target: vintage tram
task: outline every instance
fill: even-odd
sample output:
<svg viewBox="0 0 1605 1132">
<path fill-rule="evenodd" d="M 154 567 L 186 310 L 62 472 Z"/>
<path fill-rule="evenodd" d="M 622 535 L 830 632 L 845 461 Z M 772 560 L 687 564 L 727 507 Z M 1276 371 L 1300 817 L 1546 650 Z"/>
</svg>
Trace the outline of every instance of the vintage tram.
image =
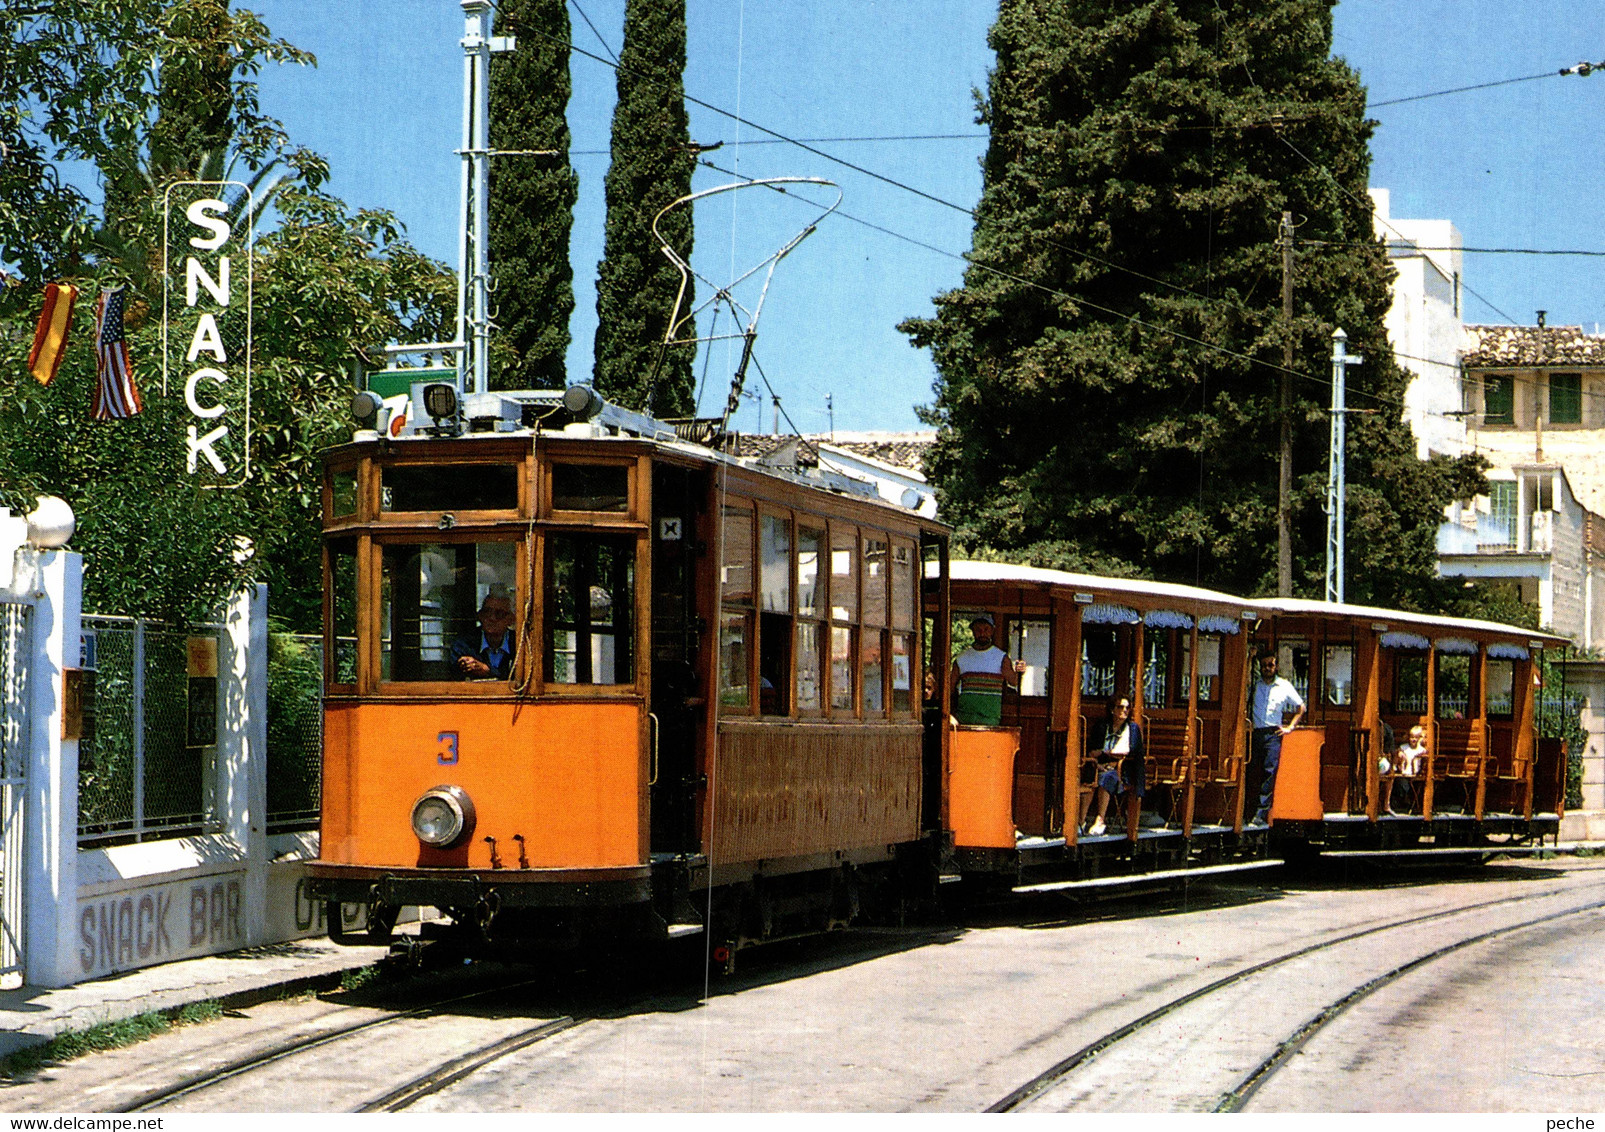
<svg viewBox="0 0 1605 1132">
<path fill-rule="evenodd" d="M 310 883 L 324 901 L 366 908 L 364 941 L 388 939 L 399 908 L 425 905 L 442 913 L 428 928 L 480 949 L 715 932 L 718 947 L 840 924 L 933 890 L 941 827 L 936 790 L 943 738 L 925 743 L 920 693 L 925 623 L 946 624 L 946 527 L 866 483 L 811 464 L 800 445 L 761 462 L 695 440 L 698 422 L 676 426 L 609 405 L 587 388 L 455 397 L 451 386 L 414 386 L 408 403 L 325 457 L 326 678 L 322 842 Z"/>
<path fill-rule="evenodd" d="M 1279 671 L 1292 681 L 1308 705 L 1303 731 L 1314 737 L 1301 754 L 1278 770 L 1273 823 L 1278 837 L 1303 840 L 1329 854 L 1364 854 L 1413 850 L 1513 849 L 1557 833 L 1564 810 L 1565 745 L 1559 737 L 1542 735 L 1537 710 L 1545 650 L 1562 648 L 1570 642 L 1553 634 L 1482 621 L 1289 598 L 1247 602 L 1256 613 L 1252 648 L 1277 653 Z M 1417 728 L 1425 754 L 1401 761 L 1397 754 Z"/>
<path fill-rule="evenodd" d="M 1100 578 L 1001 563 L 956 561 L 951 564 L 952 631 L 958 641 L 973 617 L 990 617 L 1011 656 L 1025 663 L 1017 694 L 1006 694 L 1000 726 L 967 726 L 954 720 L 945 793 L 957 866 L 971 887 L 1031 892 L 1095 888 L 1266 867 L 1290 857 L 1534 851 L 1557 832 L 1564 805 L 1565 744 L 1540 734 L 1536 706 L 1544 650 L 1568 643 L 1552 634 L 1488 622 L 1297 599 L 1250 600 L 1180 585 Z M 1272 653 L 1306 705 L 1302 722 L 1285 737 L 1267 825 L 1246 820 L 1260 795 L 1265 769 L 1250 756 L 1248 706 L 1258 657 Z M 1099 771 L 1096 735 L 1116 698 L 1126 700 L 1147 741 L 1138 788 L 1126 789 L 1119 819 L 1092 837 L 1085 823 Z M 1398 757 L 1413 728 L 1420 728 L 1423 752 L 1415 761 Z"/>
<path fill-rule="evenodd" d="M 957 561 L 951 564 L 952 629 L 959 635 L 976 616 L 995 620 L 1000 644 L 1026 665 L 1016 694 L 1006 695 L 1001 727 L 956 726 L 950 747 L 949 804 L 958 868 L 969 880 L 1037 891 L 1163 879 L 1184 871 L 1258 868 L 1268 864 L 1264 831 L 1243 829 L 1246 651 L 1254 616 L 1240 598 L 1184 585 L 1104 578 L 1009 564 Z M 1095 739 L 1115 698 L 1127 700 L 1147 748 L 1105 830 L 1091 836 L 1086 828 L 1100 769 Z"/>
</svg>

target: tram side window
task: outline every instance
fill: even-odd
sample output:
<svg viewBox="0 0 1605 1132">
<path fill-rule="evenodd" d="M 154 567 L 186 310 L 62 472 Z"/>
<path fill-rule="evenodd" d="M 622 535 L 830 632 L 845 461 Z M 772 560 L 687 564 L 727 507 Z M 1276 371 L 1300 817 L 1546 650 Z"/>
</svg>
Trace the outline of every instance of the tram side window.
<svg viewBox="0 0 1605 1132">
<path fill-rule="evenodd" d="M 351 516 L 357 512 L 357 470 L 353 468 L 334 469 L 330 474 L 330 511 L 331 517 Z"/>
<path fill-rule="evenodd" d="M 720 661 L 720 703 L 723 708 L 746 709 L 750 704 L 748 681 L 748 650 L 745 613 L 725 612 L 721 618 L 719 653 Z"/>
<path fill-rule="evenodd" d="M 1472 701 L 1471 688 L 1472 657 L 1462 654 L 1451 654 L 1439 653 L 1436 658 L 1437 670 L 1435 689 L 1437 702 L 1434 715 L 1439 719 L 1463 719 L 1472 717 L 1475 707 Z"/>
<path fill-rule="evenodd" d="M 476 464 L 454 465 L 391 465 L 381 470 L 381 512 L 435 512 L 481 510 L 517 510 L 519 464 Z"/>
<path fill-rule="evenodd" d="M 824 529 L 798 524 L 796 547 L 797 579 L 797 619 L 795 628 L 796 706 L 801 713 L 817 713 L 823 709 L 823 626 L 820 621 L 824 614 L 824 590 L 820 573 L 825 544 Z"/>
<path fill-rule="evenodd" d="M 462 678 L 452 648 L 461 639 L 477 649 L 480 631 L 477 613 L 486 596 L 498 595 L 509 601 L 516 611 L 516 544 L 511 542 L 396 544 L 383 546 L 380 609 L 380 679 L 384 681 L 452 681 Z"/>
<path fill-rule="evenodd" d="M 621 465 L 599 465 L 554 463 L 551 470 L 552 510 L 606 513 L 623 513 L 628 511 L 629 495 L 629 467 Z"/>
<path fill-rule="evenodd" d="M 331 588 L 330 661 L 326 675 L 329 683 L 348 685 L 356 682 L 357 636 L 357 561 L 355 540 L 332 543 L 329 548 Z"/>
<path fill-rule="evenodd" d="M 833 525 L 830 529 L 830 563 L 829 600 L 833 624 L 830 630 L 830 705 L 832 714 L 851 716 L 856 706 L 855 670 L 858 659 L 855 639 L 859 608 L 858 532 L 854 527 Z"/>
<path fill-rule="evenodd" d="M 1509 717 L 1513 714 L 1514 702 L 1514 662 L 1507 659 L 1488 659 L 1487 664 L 1486 692 L 1487 696 L 1487 712 L 1488 716 Z"/>
<path fill-rule="evenodd" d="M 1019 693 L 1023 696 L 1039 697 L 1048 695 L 1048 670 L 1051 640 L 1051 622 L 1041 619 L 1028 620 L 1010 619 L 1009 653 L 1011 657 L 1026 661 L 1026 671 L 1020 676 Z"/>
<path fill-rule="evenodd" d="M 916 615 L 916 598 L 914 566 L 915 560 L 915 549 L 913 544 L 894 539 L 891 550 L 891 623 L 893 629 L 908 630 L 913 628 Z"/>
<path fill-rule="evenodd" d="M 1221 669 L 1222 637 L 1211 634 L 1201 634 L 1198 638 L 1198 702 L 1203 705 L 1216 703 Z M 1190 695 L 1191 665 L 1191 633 L 1183 633 L 1180 640 L 1180 694 L 1179 701 L 1184 707 Z"/>
<path fill-rule="evenodd" d="M 1353 701 L 1353 683 L 1354 651 L 1352 645 L 1334 646 L 1325 646 L 1323 657 L 1323 667 L 1325 703 L 1335 706 L 1349 706 Z"/>
<path fill-rule="evenodd" d="M 760 605 L 758 647 L 759 655 L 759 712 L 765 716 L 790 715 L 791 683 L 792 623 L 790 615 L 792 554 L 790 518 L 782 515 L 760 514 L 759 519 L 759 561 Z"/>
<path fill-rule="evenodd" d="M 917 706 L 913 697 L 912 634 L 899 632 L 891 634 L 891 671 L 892 709 L 895 714 L 901 716 L 914 712 Z"/>
<path fill-rule="evenodd" d="M 1088 625 L 1083 631 L 1082 654 L 1082 696 L 1102 700 L 1115 695 L 1116 686 L 1117 638 L 1115 629 Z"/>
<path fill-rule="evenodd" d="M 632 537 L 553 534 L 546 538 L 545 619 L 546 642 L 545 679 L 551 684 L 616 685 L 633 683 L 635 541 Z"/>
<path fill-rule="evenodd" d="M 1145 663 L 1143 677 L 1143 701 L 1145 705 L 1155 707 L 1167 706 L 1170 682 L 1169 677 L 1170 635 L 1168 631 L 1151 627 L 1145 632 L 1144 641 Z"/>
<path fill-rule="evenodd" d="M 1427 711 L 1427 658 L 1425 653 L 1398 653 L 1395 665 L 1395 691 L 1394 700 L 1397 711 L 1402 714 L 1413 715 L 1425 715 Z"/>
</svg>

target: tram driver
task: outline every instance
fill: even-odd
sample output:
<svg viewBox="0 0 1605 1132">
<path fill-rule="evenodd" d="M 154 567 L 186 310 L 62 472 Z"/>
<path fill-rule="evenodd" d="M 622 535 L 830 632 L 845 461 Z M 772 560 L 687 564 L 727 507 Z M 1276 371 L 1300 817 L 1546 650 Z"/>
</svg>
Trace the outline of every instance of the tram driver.
<svg viewBox="0 0 1605 1132">
<path fill-rule="evenodd" d="M 973 643 L 953 660 L 951 674 L 954 691 L 952 706 L 954 717 L 960 725 L 1001 726 L 1003 692 L 1006 687 L 1018 692 L 1020 677 L 1027 669 L 1023 660 L 1011 660 L 1006 652 L 994 644 L 995 622 L 991 614 L 983 612 L 975 615 L 970 622 Z"/>
<path fill-rule="evenodd" d="M 513 635 L 510 631 L 513 620 L 512 601 L 503 587 L 492 586 L 485 595 L 477 615 L 480 632 L 461 635 L 453 642 L 451 651 L 460 674 L 466 679 L 507 679 L 510 673 L 515 644 Z"/>
</svg>

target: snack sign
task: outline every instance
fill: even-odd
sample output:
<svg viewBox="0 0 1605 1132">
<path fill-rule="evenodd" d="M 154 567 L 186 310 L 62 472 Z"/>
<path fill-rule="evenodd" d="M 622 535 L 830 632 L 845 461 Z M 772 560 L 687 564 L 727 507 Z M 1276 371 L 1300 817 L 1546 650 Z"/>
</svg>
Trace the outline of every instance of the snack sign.
<svg viewBox="0 0 1605 1132">
<path fill-rule="evenodd" d="M 189 414 L 184 441 L 186 474 L 204 488 L 234 488 L 250 477 L 252 286 L 253 196 L 243 182 L 186 182 L 172 184 L 165 196 L 164 218 L 163 391 L 181 380 L 184 402 Z"/>
</svg>

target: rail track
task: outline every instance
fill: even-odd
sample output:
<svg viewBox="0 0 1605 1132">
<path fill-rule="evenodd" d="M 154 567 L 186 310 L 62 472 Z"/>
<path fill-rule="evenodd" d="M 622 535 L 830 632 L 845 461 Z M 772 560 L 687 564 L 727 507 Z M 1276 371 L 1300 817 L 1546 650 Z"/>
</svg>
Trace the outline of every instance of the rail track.
<svg viewBox="0 0 1605 1132">
<path fill-rule="evenodd" d="M 204 1102 L 207 1094 L 250 1075 L 279 1069 L 283 1063 L 319 1053 L 326 1057 L 333 1044 L 371 1041 L 379 1031 L 443 1017 L 454 1008 L 544 981 L 530 979 L 437 999 L 396 1013 L 299 1033 L 260 1051 L 206 1069 L 158 1089 L 146 1091 L 113 1111 L 128 1113 L 161 1110 L 187 1100 Z M 430 1066 L 398 1083 L 387 1081 L 385 1091 L 349 1109 L 358 1112 L 402 1111 L 422 1098 L 447 1087 L 493 1061 L 580 1024 L 575 1018 L 564 1015 L 498 1035 Z"/>
<path fill-rule="evenodd" d="M 1511 906 L 1561 899 L 1561 893 L 1537 895 L 1517 895 L 1396 919 L 1293 949 L 1239 969 L 1178 996 L 1090 1042 L 986 1108 L 988 1112 L 1053 1111 L 1096 1106 L 1099 1096 L 1107 1097 L 1112 1079 L 1136 1079 L 1144 1052 L 1130 1049 L 1149 1037 L 1159 1043 L 1155 1065 L 1184 1062 L 1188 1051 L 1187 1035 L 1208 1036 L 1209 1027 L 1194 1025 L 1187 1015 L 1208 1018 L 1243 1002 L 1281 1004 L 1284 1012 L 1299 1007 L 1297 995 L 1276 987 L 1275 975 L 1310 976 L 1290 970 L 1301 962 L 1339 955 L 1361 942 Z M 1297 1025 L 1274 1036 L 1252 1035 L 1259 1052 L 1246 1071 L 1234 1070 L 1229 1053 L 1217 1065 L 1190 1067 L 1203 1076 L 1189 1085 L 1175 1077 L 1177 1095 L 1150 1106 L 1177 1111 L 1237 1112 L 1324 1027 L 1364 999 L 1411 973 L 1457 953 L 1524 930 L 1605 909 L 1605 900 L 1599 898 L 1507 923 L 1435 947 L 1369 977 L 1305 1011 Z M 1099 1064 L 1123 1054 L 1125 1063 L 1098 1073 Z M 1237 990 L 1234 1002 L 1221 1003 L 1222 996 Z M 1591 885 L 1597 894 L 1605 885 Z"/>
</svg>

